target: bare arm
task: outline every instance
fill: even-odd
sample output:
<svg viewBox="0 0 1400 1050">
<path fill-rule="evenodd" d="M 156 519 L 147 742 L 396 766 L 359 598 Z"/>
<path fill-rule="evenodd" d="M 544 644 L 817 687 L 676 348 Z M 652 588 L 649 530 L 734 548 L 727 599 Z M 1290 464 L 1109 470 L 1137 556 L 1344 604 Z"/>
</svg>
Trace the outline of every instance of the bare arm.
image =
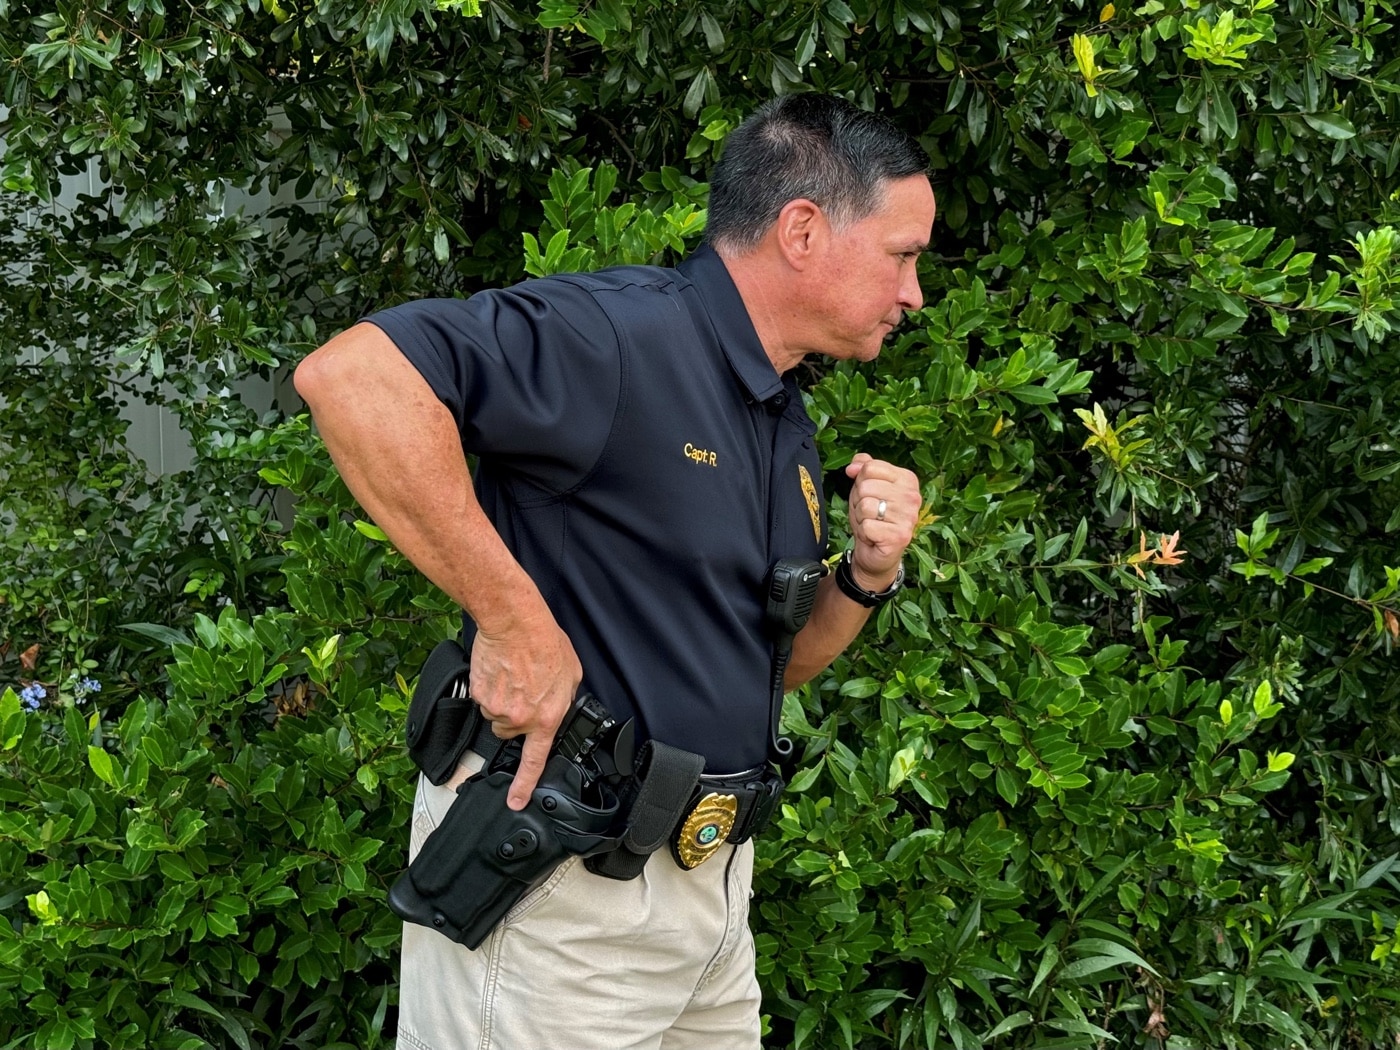
<svg viewBox="0 0 1400 1050">
<path fill-rule="evenodd" d="M 521 763 L 509 795 L 510 808 L 523 809 L 542 771 L 555 733 L 575 694 L 583 672 L 570 641 L 557 624 L 536 586 L 511 554 L 478 504 L 454 419 L 415 368 L 379 328 L 362 323 L 330 341 L 302 361 L 295 374 L 295 387 L 309 406 L 335 464 L 358 502 L 395 545 L 421 572 L 467 611 L 479 629 L 472 651 L 470 691 L 501 738 L 526 734 Z"/>
<path fill-rule="evenodd" d="M 913 473 L 859 452 L 847 468 L 846 474 L 854 479 L 849 504 L 849 517 L 853 541 L 853 576 L 860 586 L 875 593 L 885 590 L 894 582 L 904 553 L 914 534 L 922 504 L 918 481 Z M 868 620 L 871 610 L 845 597 L 830 576 L 821 581 L 810 620 L 794 640 L 793 653 L 785 675 L 785 688 L 791 690 L 814 677 L 844 651 Z M 878 516 L 881 500 L 886 504 L 883 520 Z"/>
</svg>

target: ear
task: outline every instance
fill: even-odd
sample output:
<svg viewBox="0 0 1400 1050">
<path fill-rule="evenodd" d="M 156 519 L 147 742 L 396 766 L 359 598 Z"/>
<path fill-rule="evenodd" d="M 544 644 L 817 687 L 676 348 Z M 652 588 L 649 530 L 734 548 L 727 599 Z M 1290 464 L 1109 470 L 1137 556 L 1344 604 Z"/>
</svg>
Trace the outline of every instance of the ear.
<svg viewBox="0 0 1400 1050">
<path fill-rule="evenodd" d="M 790 267 L 799 271 L 808 269 L 825 238 L 828 227 L 826 218 L 820 207 L 804 197 L 789 201 L 781 210 L 774 226 L 776 245 Z"/>
</svg>

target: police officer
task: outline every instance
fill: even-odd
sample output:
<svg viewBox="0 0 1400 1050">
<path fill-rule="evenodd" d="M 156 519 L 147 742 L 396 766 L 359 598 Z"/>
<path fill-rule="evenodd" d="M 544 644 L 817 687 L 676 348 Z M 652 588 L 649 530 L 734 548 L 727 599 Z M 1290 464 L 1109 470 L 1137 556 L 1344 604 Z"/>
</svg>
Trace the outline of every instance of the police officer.
<svg viewBox="0 0 1400 1050">
<path fill-rule="evenodd" d="M 819 459 L 792 370 L 809 353 L 868 362 L 905 312 L 922 306 L 915 262 L 930 240 L 935 208 L 924 151 L 887 121 L 833 97 L 805 94 L 770 101 L 733 133 L 713 174 L 705 245 L 676 269 L 634 267 L 546 278 L 460 300 L 426 300 L 378 313 L 310 354 L 294 377 L 340 471 L 361 505 L 412 563 L 463 607 L 471 693 L 499 738 L 525 737 L 508 805 L 526 806 L 560 721 L 582 686 L 649 737 L 704 756 L 706 776 L 733 783 L 766 767 L 773 648 L 763 624 L 763 575 L 777 557 L 822 557 L 827 542 Z M 399 1047 L 413 1050 L 758 1048 L 759 998 L 747 920 L 752 843 L 725 845 L 691 871 L 658 851 L 631 882 L 599 878 L 571 859 L 519 902 L 476 952 L 423 927 L 406 925 L 401 972 Z M 852 545 L 820 587 L 810 620 L 795 639 L 784 682 L 789 689 L 814 676 L 851 642 L 873 609 L 896 593 L 922 501 L 912 473 L 858 452 L 847 468 Z M 471 753 L 444 787 L 420 782 L 409 851 L 416 852 L 474 770 Z"/>
</svg>

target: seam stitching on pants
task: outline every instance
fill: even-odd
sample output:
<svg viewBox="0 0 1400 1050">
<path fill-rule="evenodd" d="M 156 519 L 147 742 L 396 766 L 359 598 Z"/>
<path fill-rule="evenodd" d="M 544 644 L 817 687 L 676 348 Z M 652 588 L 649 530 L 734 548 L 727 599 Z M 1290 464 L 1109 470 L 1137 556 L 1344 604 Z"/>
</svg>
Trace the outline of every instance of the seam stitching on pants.
<svg viewBox="0 0 1400 1050">
<path fill-rule="evenodd" d="M 489 954 L 486 978 L 483 984 L 483 996 L 481 1012 L 482 1028 L 479 1050 L 491 1050 L 495 999 L 504 930 L 498 927 L 489 937 L 486 948 Z"/>
<path fill-rule="evenodd" d="M 741 847 L 735 846 L 730 849 L 729 857 L 726 862 L 723 881 L 725 902 L 724 906 L 726 915 L 724 931 L 716 951 L 697 981 L 691 999 L 710 984 L 722 969 L 738 942 L 738 938 L 734 934 L 734 885 L 733 866 Z"/>
</svg>

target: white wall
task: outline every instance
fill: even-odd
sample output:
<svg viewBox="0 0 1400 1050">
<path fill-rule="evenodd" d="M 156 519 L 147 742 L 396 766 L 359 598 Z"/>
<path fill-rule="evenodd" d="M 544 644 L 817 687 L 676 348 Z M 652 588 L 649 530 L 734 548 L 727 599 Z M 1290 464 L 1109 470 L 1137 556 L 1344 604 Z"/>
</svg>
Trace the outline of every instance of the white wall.
<svg viewBox="0 0 1400 1050">
<path fill-rule="evenodd" d="M 125 440 L 132 452 L 143 460 L 152 474 L 159 476 L 188 468 L 193 462 L 192 446 L 174 414 L 166 408 L 131 399 L 120 414 L 129 422 Z M 260 415 L 276 404 L 292 409 L 300 406 L 287 374 L 280 374 L 273 382 L 254 377 L 234 383 L 231 389 L 236 396 Z M 62 177 L 59 190 L 50 204 L 32 207 L 23 218 L 30 223 L 36 223 L 44 207 L 56 215 L 77 206 L 79 194 L 95 195 L 103 189 L 95 157 L 83 174 Z M 293 200 L 291 186 L 284 186 L 277 201 L 265 191 L 255 196 L 232 188 L 225 195 L 224 214 L 265 215 L 275 203 Z M 21 352 L 37 363 L 41 351 L 31 348 Z M 4 141 L 0 138 L 0 156 L 4 151 Z M 0 109 L 0 120 L 6 115 Z"/>
</svg>

